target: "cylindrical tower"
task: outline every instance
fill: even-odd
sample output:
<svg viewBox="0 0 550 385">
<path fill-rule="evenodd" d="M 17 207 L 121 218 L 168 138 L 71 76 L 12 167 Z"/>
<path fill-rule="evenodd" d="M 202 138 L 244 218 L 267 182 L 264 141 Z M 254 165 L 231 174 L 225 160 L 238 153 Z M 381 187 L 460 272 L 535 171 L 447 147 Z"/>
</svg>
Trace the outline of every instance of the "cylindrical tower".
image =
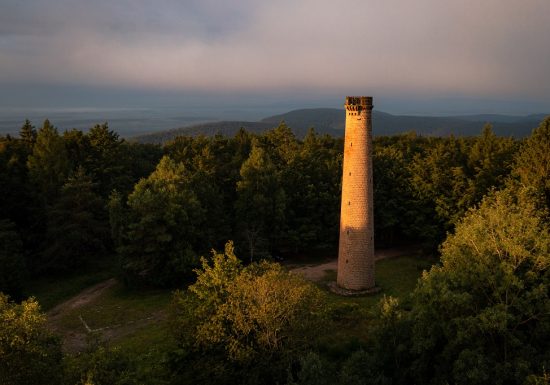
<svg viewBox="0 0 550 385">
<path fill-rule="evenodd" d="M 364 290 L 374 288 L 375 284 L 373 199 L 372 158 L 372 125 L 371 121 L 372 97 L 346 97 L 345 107 L 346 111 L 345 137 L 343 167 L 339 248 L 337 279 L 338 286 L 351 290 Z"/>
</svg>

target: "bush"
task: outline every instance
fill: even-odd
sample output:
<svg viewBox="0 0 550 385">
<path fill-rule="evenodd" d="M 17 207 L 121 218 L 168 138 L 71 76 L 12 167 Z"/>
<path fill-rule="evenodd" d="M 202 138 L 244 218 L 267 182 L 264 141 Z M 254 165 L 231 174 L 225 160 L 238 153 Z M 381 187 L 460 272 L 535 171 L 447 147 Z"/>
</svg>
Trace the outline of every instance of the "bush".
<svg viewBox="0 0 550 385">
<path fill-rule="evenodd" d="M 311 345 L 321 320 L 321 312 L 323 308 L 323 297 L 318 289 L 298 276 L 288 272 L 279 265 L 274 263 L 262 262 L 243 267 L 234 254 L 232 243 L 227 243 L 224 255 L 214 253 L 211 265 L 206 259 L 202 258 L 202 269 L 197 270 L 198 277 L 196 283 L 189 287 L 189 293 L 176 292 L 174 299 L 174 306 L 179 340 L 182 346 L 222 357 L 232 366 L 231 371 L 238 367 L 249 381 L 270 381 L 283 375 L 290 362 Z M 220 371 L 226 374 L 226 368 Z"/>
<path fill-rule="evenodd" d="M 20 304 L 9 302 L 8 297 L 0 292 L 0 385 L 26 385 L 55 384 L 59 382 L 62 372 L 61 362 L 62 358 L 60 340 L 49 332 L 46 327 L 46 317 L 40 310 L 38 303 L 32 298 L 24 301 Z"/>
<path fill-rule="evenodd" d="M 93 339 L 88 342 L 88 347 L 85 352 L 74 356 L 68 356 L 66 359 L 66 369 L 65 384 L 70 385 L 136 385 L 140 383 L 136 378 L 136 369 L 128 356 L 123 353 L 118 349 L 109 347 L 99 341 L 99 339 Z"/>
</svg>

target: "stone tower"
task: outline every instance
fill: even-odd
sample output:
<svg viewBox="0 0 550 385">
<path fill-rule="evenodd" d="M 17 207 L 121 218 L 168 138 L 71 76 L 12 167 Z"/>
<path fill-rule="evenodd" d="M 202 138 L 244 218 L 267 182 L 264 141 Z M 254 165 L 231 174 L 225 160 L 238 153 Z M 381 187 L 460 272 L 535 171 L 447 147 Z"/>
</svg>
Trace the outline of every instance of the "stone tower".
<svg viewBox="0 0 550 385">
<path fill-rule="evenodd" d="M 372 125 L 371 121 L 372 97 L 346 97 L 345 107 L 346 111 L 345 136 L 343 169 L 338 266 L 337 277 L 337 285 L 342 288 L 350 290 L 367 290 L 375 287 L 374 254 L 373 201 L 372 154 Z"/>
</svg>

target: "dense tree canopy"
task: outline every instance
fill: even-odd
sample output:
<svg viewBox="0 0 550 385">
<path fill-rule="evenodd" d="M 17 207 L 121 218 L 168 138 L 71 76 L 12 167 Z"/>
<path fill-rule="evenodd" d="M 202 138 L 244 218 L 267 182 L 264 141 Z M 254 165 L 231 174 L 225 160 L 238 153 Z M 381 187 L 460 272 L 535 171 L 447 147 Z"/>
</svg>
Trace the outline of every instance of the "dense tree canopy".
<svg viewBox="0 0 550 385">
<path fill-rule="evenodd" d="M 174 330 L 178 347 L 165 357 L 172 383 L 260 383 L 427 384 L 544 383 L 550 363 L 549 239 L 549 155 L 550 117 L 525 140 L 497 137 L 487 125 L 478 137 L 421 137 L 414 134 L 374 138 L 374 197 L 376 246 L 423 243 L 432 254 L 439 248 L 442 261 L 425 273 L 410 298 L 384 298 L 376 314 L 354 303 L 326 306 L 323 292 L 269 260 L 271 256 L 293 257 L 335 255 L 338 239 L 343 140 L 316 134 L 313 129 L 301 140 L 284 123 L 261 135 L 240 130 L 234 137 L 179 137 L 162 147 L 124 141 L 104 123 L 87 131 L 71 130 L 61 134 L 46 120 L 37 133 L 30 121 L 25 121 L 18 138 L 0 136 L 0 289 L 18 300 L 25 298 L 27 278 L 70 275 L 96 261 L 118 257 L 121 276 L 128 286 L 183 287 L 196 282 L 174 296 Z M 45 330 L 44 317 L 34 299 L 12 304 L 0 293 L 0 383 L 55 383 L 61 372 L 59 342 Z M 81 357 L 64 375 L 69 383 L 139 383 L 126 356 L 107 348 L 98 348 Z M 319 323 L 323 328 L 335 321 L 354 329 L 353 340 L 329 344 L 319 337 Z M 199 256 L 222 245 L 231 238 L 224 252 L 200 263 Z"/>
<path fill-rule="evenodd" d="M 455 383 L 471 384 L 482 383 L 507 383 L 514 378 L 517 383 L 522 383 L 528 374 L 542 371 L 550 361 L 550 296 L 550 236 L 541 205 L 528 189 L 516 191 L 510 188 L 494 194 L 484 200 L 479 209 L 471 211 L 459 224 L 454 235 L 450 236 L 442 246 L 442 267 L 437 266 L 424 276 L 415 293 L 413 341 L 413 348 L 418 355 L 416 367 L 421 378 L 432 378 L 435 384 L 452 374 Z"/>
<path fill-rule="evenodd" d="M 239 223 L 238 225 L 246 239 L 251 262 L 256 252 L 263 250 L 269 250 L 270 246 L 280 235 L 284 221 L 286 200 L 285 193 L 281 186 L 281 178 L 275 167 L 268 153 L 258 144 L 253 144 L 249 158 L 243 162 L 240 171 L 241 178 L 237 183 L 238 198 L 236 204 L 236 213 Z"/>
<path fill-rule="evenodd" d="M 544 193 L 546 197 L 548 206 L 550 207 L 550 151 L 548 150 L 550 147 L 550 115 L 535 129 L 530 137 L 526 139 L 517 155 L 514 173 L 524 185 L 531 186 Z"/>
<path fill-rule="evenodd" d="M 67 179 L 54 203 L 47 210 L 47 218 L 46 245 L 42 254 L 41 268 L 48 271 L 74 270 L 77 266 L 83 267 L 101 253 L 108 249 L 108 228 L 106 224 L 106 213 L 104 203 L 94 190 L 94 184 L 89 176 L 85 174 L 84 169 L 80 167 Z"/>
<path fill-rule="evenodd" d="M 23 285 L 27 272 L 22 247 L 22 242 L 20 237 L 16 230 L 15 224 L 8 219 L 0 220 L 0 291 L 19 300 L 23 293 Z"/>
<path fill-rule="evenodd" d="M 362 360 L 370 372 L 399 384 L 417 383 L 428 384 L 454 383 L 459 384 L 523 384 L 530 377 L 542 376 L 550 361 L 550 239 L 549 226 L 546 220 L 547 209 L 539 195 L 534 190 L 513 185 L 501 191 L 495 192 L 484 198 L 479 208 L 471 209 L 441 247 L 441 265 L 436 265 L 423 275 L 412 295 L 411 311 L 406 311 L 393 299 L 386 299 L 379 317 L 379 326 L 373 333 L 374 340 L 371 344 L 370 356 L 376 358 Z"/>
<path fill-rule="evenodd" d="M 284 123 L 262 135 L 253 135 L 241 129 L 232 139 L 218 135 L 211 137 L 179 137 L 165 146 L 141 145 L 124 141 L 105 124 L 96 125 L 86 133 L 73 129 L 60 135 L 47 120 L 36 134 L 31 122 L 26 121 L 21 130 L 21 139 L 5 138 L 0 139 L 0 190 L 6 198 L 0 203 L 4 217 L 15 222 L 23 243 L 23 253 L 29 258 L 27 265 L 33 274 L 47 271 L 78 248 L 82 241 L 83 259 L 94 259 L 117 243 L 125 261 L 131 250 L 142 252 L 152 236 L 157 246 L 163 244 L 172 249 L 177 249 L 168 239 L 180 239 L 175 234 L 185 234 L 185 248 L 189 262 L 208 249 L 221 246 L 228 239 L 233 239 L 241 257 L 254 260 L 259 257 L 304 254 L 332 253 L 336 250 L 339 218 L 343 139 L 317 135 L 313 129 L 300 141 Z M 374 138 L 374 163 L 375 234 L 378 247 L 397 243 L 423 243 L 433 251 L 469 208 L 477 204 L 490 189 L 502 187 L 512 168 L 524 184 L 542 186 L 545 182 L 545 128 L 548 124 L 543 122 L 532 138 L 525 142 L 517 154 L 518 142 L 512 139 L 496 137 L 488 125 L 477 138 L 423 138 L 413 134 Z M 198 203 L 182 209 L 158 201 L 165 195 L 163 176 L 155 169 L 163 151 L 184 167 L 171 173 L 182 173 L 187 198 Z M 191 222 L 180 231 L 169 230 L 163 225 L 154 230 L 151 224 L 160 222 L 175 223 L 185 211 Z M 117 239 L 112 239 L 103 229 L 110 220 Z M 108 198 L 115 189 L 117 198 L 110 203 L 111 218 L 108 219 Z M 161 212 L 173 218 L 151 219 Z M 139 179 L 150 175 L 148 181 L 134 185 Z M 136 267 L 143 274 L 149 267 Z M 161 278 L 156 284 L 168 284 Z M 70 188 L 76 182 L 80 187 Z"/>
<path fill-rule="evenodd" d="M 65 143 L 55 127 L 51 125 L 49 121 L 45 120 L 43 126 L 39 129 L 34 147 L 32 153 L 28 158 L 27 163 L 30 178 L 38 190 L 39 195 L 46 204 L 50 203 L 54 199 L 70 170 L 70 165 Z"/>
</svg>

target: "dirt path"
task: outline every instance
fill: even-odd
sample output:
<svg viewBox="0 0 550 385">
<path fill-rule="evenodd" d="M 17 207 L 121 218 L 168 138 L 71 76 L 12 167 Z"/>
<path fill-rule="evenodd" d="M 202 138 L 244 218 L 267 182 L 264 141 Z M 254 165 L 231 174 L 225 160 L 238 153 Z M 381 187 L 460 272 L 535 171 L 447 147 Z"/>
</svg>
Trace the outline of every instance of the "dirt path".
<svg viewBox="0 0 550 385">
<path fill-rule="evenodd" d="M 104 341 L 111 341 L 120 339 L 133 333 L 139 329 L 146 327 L 153 323 L 165 320 L 167 316 L 164 310 L 153 312 L 140 319 L 127 320 L 121 323 L 107 326 L 97 329 L 90 328 L 85 319 L 75 310 L 89 306 L 94 306 L 94 302 L 99 299 L 102 294 L 111 289 L 118 283 L 114 277 L 84 290 L 75 296 L 51 309 L 47 314 L 48 325 L 55 332 L 61 335 L 63 340 L 63 347 L 64 351 L 74 353 L 81 352 L 86 349 L 88 336 L 93 333 L 98 333 Z M 69 318 L 71 321 L 71 327 L 66 326 Z"/>
<path fill-rule="evenodd" d="M 98 298 L 102 293 L 114 286 L 118 281 L 114 278 L 101 282 L 84 290 L 75 296 L 56 306 L 47 312 L 48 320 L 50 323 L 54 323 L 62 317 L 64 316 L 67 311 L 84 306 Z"/>
<path fill-rule="evenodd" d="M 88 288 L 66 301 L 56 306 L 47 312 L 48 324 L 51 329 L 63 336 L 63 347 L 65 351 L 74 353 L 83 351 L 86 347 L 88 334 L 99 332 L 104 340 L 113 341 L 133 333 L 137 330 L 166 319 L 167 315 L 164 310 L 154 312 L 141 319 L 129 320 L 120 324 L 106 326 L 99 329 L 91 329 L 83 318 L 75 310 L 89 306 L 93 306 L 94 302 L 99 299 L 102 294 L 111 289 L 119 282 L 114 278 L 105 281 Z M 325 263 L 298 267 L 291 269 L 291 271 L 301 274 L 307 279 L 313 281 L 319 281 L 323 279 L 327 271 L 337 270 L 337 259 Z M 417 250 L 414 246 L 404 248 L 395 248 L 376 250 L 375 255 L 376 260 L 414 254 Z M 66 324 L 67 318 L 79 318 L 78 327 L 67 328 Z"/>
<path fill-rule="evenodd" d="M 316 282 L 321 281 L 325 276 L 326 272 L 331 270 L 336 271 L 337 269 L 337 258 L 326 263 L 315 265 L 299 267 L 291 269 L 291 271 L 302 275 L 307 279 Z M 375 260 L 378 261 L 387 258 L 391 258 L 405 255 L 409 255 L 416 252 L 418 248 L 409 246 L 409 247 L 381 249 L 375 251 Z"/>
</svg>

